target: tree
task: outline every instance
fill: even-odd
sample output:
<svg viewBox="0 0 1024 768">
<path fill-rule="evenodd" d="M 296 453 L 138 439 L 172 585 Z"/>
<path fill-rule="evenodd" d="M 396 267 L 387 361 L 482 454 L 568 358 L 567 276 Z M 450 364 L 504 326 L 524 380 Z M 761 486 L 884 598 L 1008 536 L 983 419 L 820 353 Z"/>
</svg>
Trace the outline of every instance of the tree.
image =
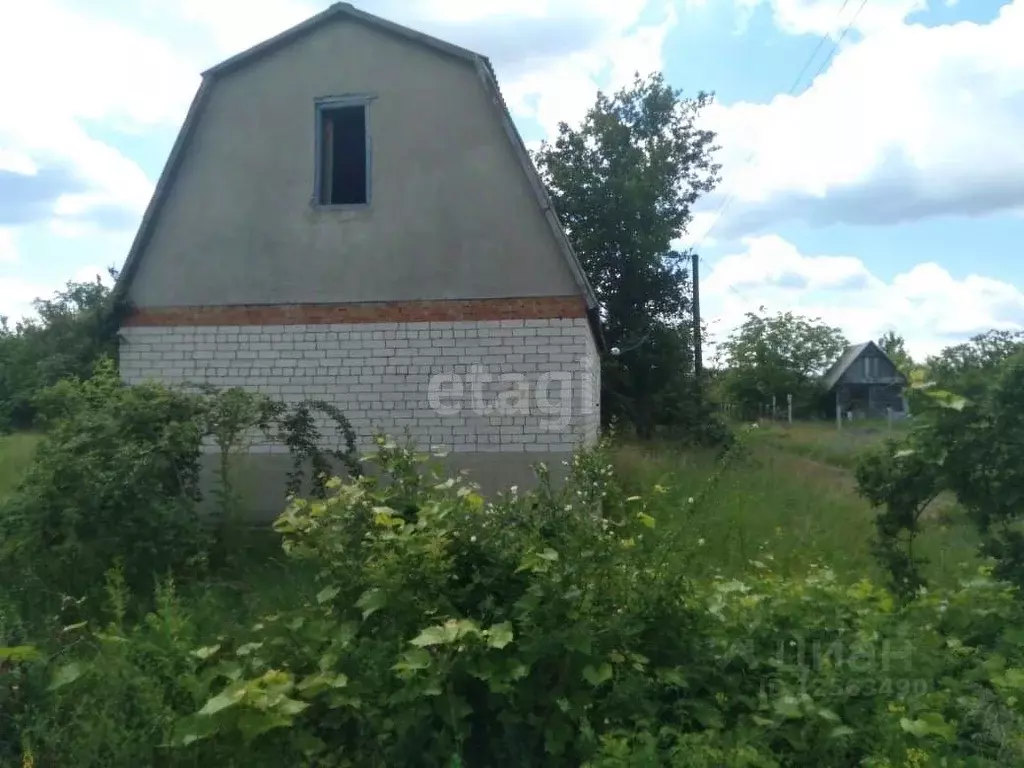
<svg viewBox="0 0 1024 768">
<path fill-rule="evenodd" d="M 621 348 L 620 356 L 606 359 L 603 369 L 605 421 L 616 415 L 633 424 L 641 435 L 650 435 L 656 424 L 685 417 L 679 410 L 665 407 L 681 398 L 692 401 L 693 363 L 687 262 L 691 254 L 674 249 L 672 243 L 684 233 L 691 220 L 691 207 L 701 194 L 711 191 L 719 180 L 719 166 L 713 163 L 714 133 L 696 127 L 697 118 L 713 97 L 702 92 L 691 100 L 666 84 L 660 73 L 644 78 L 636 77 L 633 84 L 610 97 L 601 93 L 578 128 L 562 123 L 554 143 L 544 142 L 535 157 L 550 197 L 602 305 L 602 324 L 608 346 Z"/>
<path fill-rule="evenodd" d="M 41 391 L 67 377 L 89 378 L 97 360 L 104 356 L 116 357 L 117 314 L 113 305 L 112 292 L 97 276 L 93 282 L 69 282 L 49 299 L 35 299 L 34 306 L 38 317 L 20 321 L 12 330 L 4 318 L 0 325 L 0 430 L 32 427 L 35 417 L 34 397 Z M 110 276 L 116 280 L 116 271 L 110 270 Z"/>
<path fill-rule="evenodd" d="M 1000 371 L 1005 361 L 1024 350 L 1024 332 L 992 330 L 972 337 L 969 341 L 943 349 L 938 355 L 930 357 L 926 363 L 928 377 L 932 379 L 942 388 L 967 397 L 974 397 L 987 390 L 993 375 Z"/>
<path fill-rule="evenodd" d="M 722 345 L 729 366 L 723 377 L 723 387 L 731 402 L 741 407 L 747 416 L 752 416 L 760 406 L 775 396 L 784 402 L 787 394 L 793 394 L 795 410 L 807 412 L 818 407 L 818 397 L 821 393 L 820 377 L 849 344 L 841 331 L 818 320 L 786 312 L 770 316 L 748 312 L 744 322 Z"/>
<path fill-rule="evenodd" d="M 916 364 L 905 348 L 905 339 L 891 330 L 878 339 L 877 344 L 896 366 L 897 370 L 907 376 L 916 368 Z"/>
</svg>

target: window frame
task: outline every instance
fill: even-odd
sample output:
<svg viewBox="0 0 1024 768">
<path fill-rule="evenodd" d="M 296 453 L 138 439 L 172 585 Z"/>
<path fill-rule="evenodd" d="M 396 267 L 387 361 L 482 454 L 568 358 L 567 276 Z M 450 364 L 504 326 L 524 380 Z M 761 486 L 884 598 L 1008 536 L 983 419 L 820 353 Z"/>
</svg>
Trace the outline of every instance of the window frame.
<svg viewBox="0 0 1024 768">
<path fill-rule="evenodd" d="M 318 97 L 314 99 L 314 180 L 311 206 L 318 210 L 360 210 L 369 208 L 372 203 L 372 149 L 370 107 L 371 103 L 376 97 L 375 93 L 356 93 Z M 346 107 L 362 107 L 364 116 L 366 195 L 366 203 L 347 203 L 337 204 L 320 202 L 323 182 L 323 154 L 324 150 L 323 133 L 323 112 Z"/>
</svg>

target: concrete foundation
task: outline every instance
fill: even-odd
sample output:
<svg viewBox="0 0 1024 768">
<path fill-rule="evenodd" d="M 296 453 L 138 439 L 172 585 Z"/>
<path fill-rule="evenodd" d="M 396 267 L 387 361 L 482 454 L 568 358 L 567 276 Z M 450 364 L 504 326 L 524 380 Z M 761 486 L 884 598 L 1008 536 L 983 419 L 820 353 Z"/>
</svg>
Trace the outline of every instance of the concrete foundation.
<svg viewBox="0 0 1024 768">
<path fill-rule="evenodd" d="M 547 466 L 554 481 L 561 482 L 565 479 L 571 454 L 563 452 L 553 452 L 512 454 L 496 453 L 464 453 L 452 454 L 436 461 L 440 469 L 451 476 L 465 470 L 468 479 L 480 486 L 485 496 L 491 496 L 514 485 L 523 491 L 536 485 L 536 475 L 532 467 L 542 462 Z M 240 494 L 247 521 L 258 525 L 271 523 L 285 508 L 285 484 L 292 465 L 290 456 L 285 453 L 235 455 L 231 459 L 233 481 Z M 213 512 L 215 508 L 215 493 L 220 484 L 219 475 L 220 455 L 209 453 L 203 455 L 201 470 L 201 486 L 204 496 L 203 511 Z"/>
</svg>

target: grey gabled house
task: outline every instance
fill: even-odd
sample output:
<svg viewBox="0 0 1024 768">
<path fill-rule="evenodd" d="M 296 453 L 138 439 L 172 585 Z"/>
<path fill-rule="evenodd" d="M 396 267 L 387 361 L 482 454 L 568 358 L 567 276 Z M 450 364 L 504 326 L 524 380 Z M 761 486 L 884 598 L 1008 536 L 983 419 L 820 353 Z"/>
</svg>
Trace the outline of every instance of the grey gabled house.
<svg viewBox="0 0 1024 768">
<path fill-rule="evenodd" d="M 575 449 L 598 439 L 600 387 L 598 303 L 509 115 L 488 58 L 338 2 L 311 19 L 206 71 L 115 288 L 131 309 L 121 329 L 120 368 L 126 383 L 148 381 L 247 388 L 284 400 L 325 399 L 347 414 L 366 448 L 379 431 L 448 450 L 454 468 L 469 470 L 486 488 L 530 481 L 530 464 L 543 460 L 556 471 Z M 255 443 L 248 457 L 249 483 L 268 513 L 279 511 L 288 457 L 282 446 Z M 529 401 L 512 406 L 498 397 L 513 379 L 524 379 Z M 556 403 L 551 383 L 564 387 Z"/>
<path fill-rule="evenodd" d="M 825 405 L 828 412 L 834 417 L 836 406 L 845 414 L 850 414 L 854 417 L 876 417 L 885 416 L 890 408 L 894 413 L 904 414 L 907 410 L 905 395 L 906 377 L 876 343 L 871 341 L 849 346 L 824 375 Z"/>
</svg>

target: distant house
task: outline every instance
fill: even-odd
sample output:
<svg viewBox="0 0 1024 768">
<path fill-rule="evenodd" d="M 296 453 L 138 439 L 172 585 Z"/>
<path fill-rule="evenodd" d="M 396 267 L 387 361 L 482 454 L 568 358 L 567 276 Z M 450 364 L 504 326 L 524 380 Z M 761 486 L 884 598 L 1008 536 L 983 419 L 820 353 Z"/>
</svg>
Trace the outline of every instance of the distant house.
<svg viewBox="0 0 1024 768">
<path fill-rule="evenodd" d="M 530 465 L 543 460 L 557 472 L 575 449 L 598 439 L 600 330 L 597 301 L 505 106 L 491 65 L 486 57 L 338 3 L 317 16 L 208 70 L 161 177 L 116 287 L 132 309 L 121 329 L 120 369 L 128 384 L 150 380 L 245 388 L 286 400 L 327 400 L 348 415 L 365 447 L 377 431 L 450 451 L 450 460 L 486 487 L 530 482 Z M 256 445 L 250 452 L 251 484 L 265 489 L 267 512 L 277 511 L 288 458 L 281 446 Z M 513 408 L 499 399 L 504 382 L 519 378 L 534 399 Z"/>
<path fill-rule="evenodd" d="M 885 416 L 889 407 L 896 413 L 905 413 L 907 409 L 904 393 L 907 379 L 878 345 L 870 341 L 865 343 L 849 346 L 826 373 L 823 381 L 826 391 L 826 409 L 834 415 L 837 404 L 843 413 L 858 417 L 872 417 Z"/>
</svg>

